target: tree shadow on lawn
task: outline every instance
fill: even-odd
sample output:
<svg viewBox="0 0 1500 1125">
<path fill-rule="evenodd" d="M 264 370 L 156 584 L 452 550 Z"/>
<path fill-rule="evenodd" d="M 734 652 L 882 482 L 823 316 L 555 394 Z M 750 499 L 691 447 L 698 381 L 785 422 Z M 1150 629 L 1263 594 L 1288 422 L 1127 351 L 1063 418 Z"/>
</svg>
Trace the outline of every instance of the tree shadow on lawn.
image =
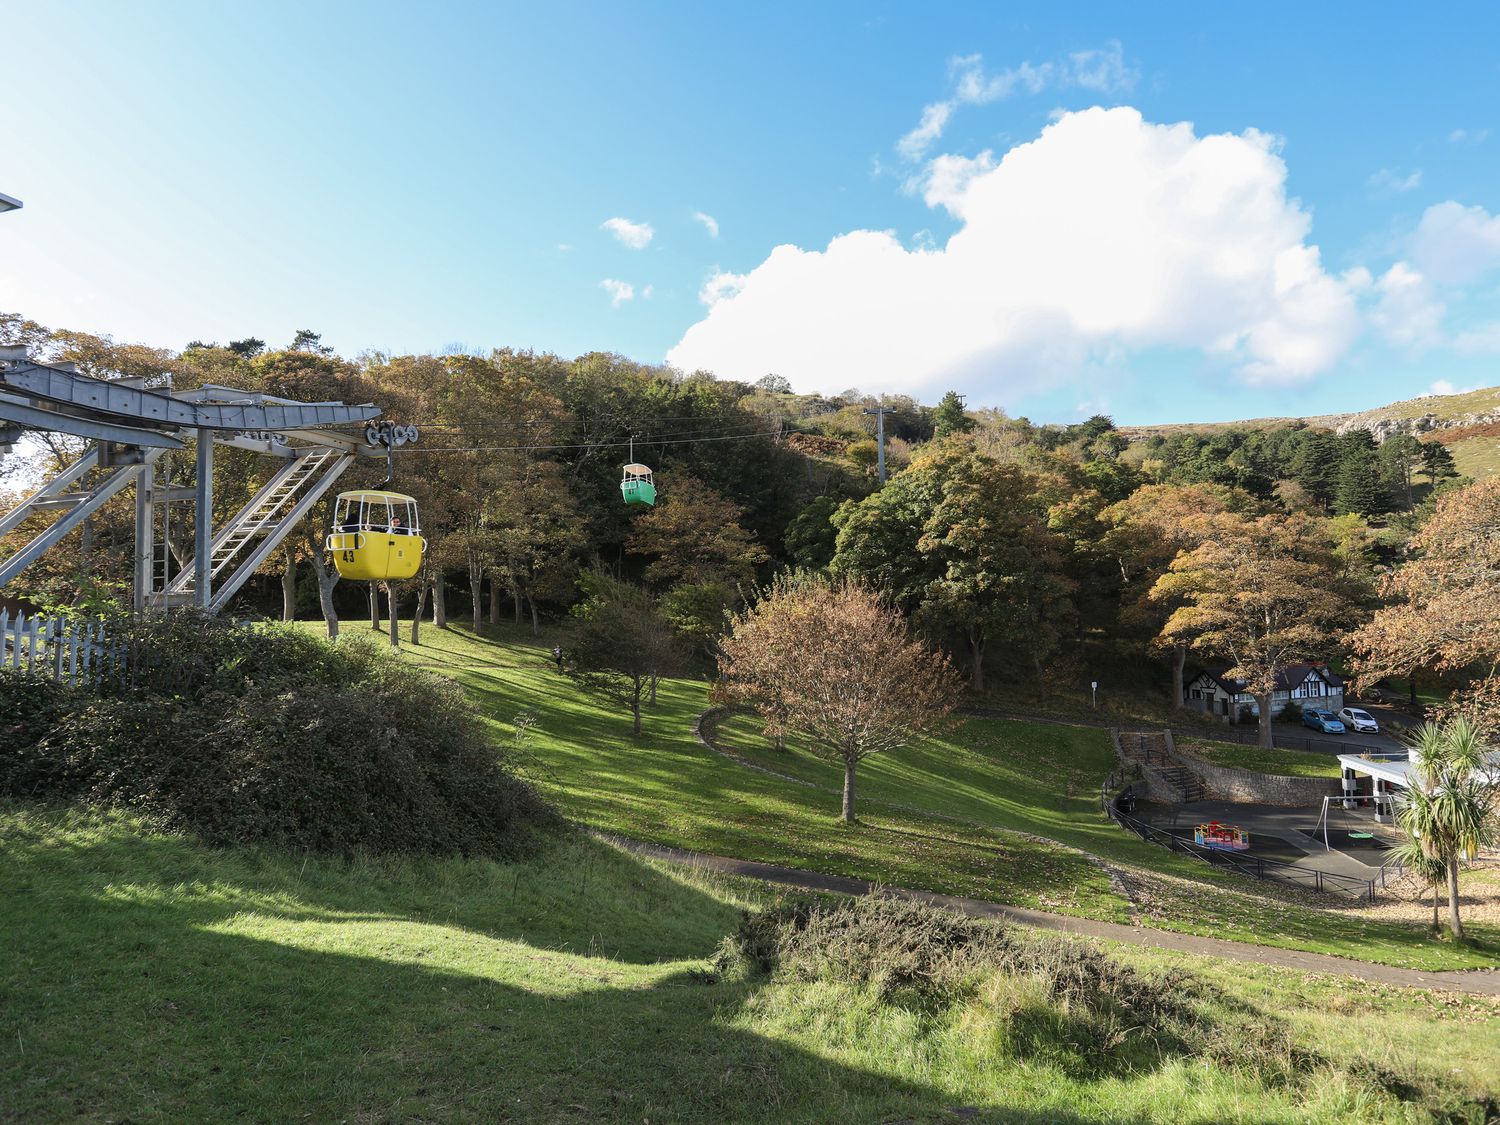
<svg viewBox="0 0 1500 1125">
<path fill-rule="evenodd" d="M 203 848 L 199 885 L 173 882 L 185 857 L 180 840 L 154 838 L 64 849 L 60 860 L 44 860 L 45 845 L 15 849 L 6 838 L 0 877 L 8 898 L 2 1009 L 15 1027 L 0 1060 L 0 1110 L 20 1120 L 69 1116 L 188 1119 L 313 1117 L 752 1121 L 942 1119 L 954 1100 L 938 1088 L 852 1067 L 726 1024 L 759 986 L 707 982 L 700 974 L 665 965 L 658 970 L 613 961 L 535 949 L 523 920 L 498 918 L 472 932 L 443 922 L 416 923 L 370 908 L 379 886 L 338 893 L 330 880 L 289 892 L 284 879 L 235 870 Z M 723 904 L 643 866 L 684 914 L 703 913 L 702 939 L 726 920 Z M 1079 1121 L 1067 1112 L 992 1108 L 971 1119 L 999 1122 Z M 90 859 L 103 860 L 101 876 L 87 880 Z M 660 955 L 685 953 L 680 934 Z M 657 923 L 632 920 L 648 941 Z M 128 884 L 111 877 L 115 868 L 136 875 Z"/>
<path fill-rule="evenodd" d="M 334 856 L 266 848 L 214 848 L 177 835 L 151 833 L 121 815 L 60 806 L 25 807 L 24 828 L 0 822 L 0 890 L 18 903 L 29 892 L 45 895 L 43 905 L 67 893 L 84 901 L 181 912 L 176 900 L 188 899 L 196 926 L 245 913 L 300 922 L 422 922 L 560 952 L 586 951 L 637 964 L 709 956 L 721 936 L 738 923 L 739 908 L 703 892 L 692 880 L 570 829 L 548 837 L 538 855 L 510 862 L 476 858 L 411 856 Z M 44 913 L 35 918 L 40 926 L 51 920 Z"/>
</svg>

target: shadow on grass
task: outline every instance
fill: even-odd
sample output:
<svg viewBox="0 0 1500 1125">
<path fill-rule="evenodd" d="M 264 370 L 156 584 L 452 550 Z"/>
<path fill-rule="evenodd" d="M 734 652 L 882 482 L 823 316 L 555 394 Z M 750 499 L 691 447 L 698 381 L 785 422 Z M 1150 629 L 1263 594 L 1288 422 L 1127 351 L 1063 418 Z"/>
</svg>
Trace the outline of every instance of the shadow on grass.
<svg viewBox="0 0 1500 1125">
<path fill-rule="evenodd" d="M 463 861 L 344 864 L 285 855 L 209 850 L 178 838 L 144 835 L 124 820 L 53 811 L 21 814 L 0 808 L 0 890 L 5 900 L 0 999 L 8 1042 L 0 1051 L 0 1116 L 21 1120 L 72 1117 L 189 1119 L 257 1118 L 792 1121 L 943 1119 L 952 1099 L 937 1088 L 854 1067 L 729 1025 L 759 986 L 708 982 L 680 961 L 703 956 L 736 921 L 733 907 L 630 858 L 591 842 L 549 861 L 568 881 L 579 876 L 581 901 L 562 903 L 518 889 L 514 905 L 486 904 L 485 879 L 502 889 L 516 868 L 492 864 L 480 877 Z M 999 1122 L 1082 1121 L 1066 1112 L 987 1108 L 969 1119 Z M 578 860 L 598 862 L 593 892 L 584 886 Z M 586 945 L 607 955 L 557 952 Z"/>
</svg>

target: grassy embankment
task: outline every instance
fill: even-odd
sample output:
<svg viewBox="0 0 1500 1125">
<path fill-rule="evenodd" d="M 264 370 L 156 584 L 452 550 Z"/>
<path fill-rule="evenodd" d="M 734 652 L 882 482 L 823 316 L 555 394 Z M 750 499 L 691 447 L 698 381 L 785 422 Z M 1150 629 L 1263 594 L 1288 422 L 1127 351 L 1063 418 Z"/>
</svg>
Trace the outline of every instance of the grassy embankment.
<svg viewBox="0 0 1500 1125">
<path fill-rule="evenodd" d="M 992 981 L 943 1001 L 916 1006 L 838 981 L 710 977 L 708 958 L 744 908 L 766 902 L 765 887 L 644 861 L 577 836 L 519 864 L 457 859 L 350 860 L 270 850 L 213 849 L 151 831 L 127 815 L 0 806 L 0 1120 L 170 1120 L 862 1121 L 947 1119 L 955 1109 L 987 1122 L 1363 1121 L 1483 1120 L 1483 1099 L 1495 1097 L 1500 1010 L 1493 1002 L 1394 990 L 1134 949 L 1117 954 L 1148 970 L 1192 969 L 1210 1026 L 1274 1031 L 1275 1045 L 1232 1033 L 1216 1046 L 1164 1042 L 1159 1052 L 1072 1041 L 1068 1009 L 1040 1001 L 1021 984 Z"/>
<path fill-rule="evenodd" d="M 1146 923 L 1164 928 L 1427 969 L 1493 966 L 1500 960 L 1500 933 L 1475 925 L 1476 944 L 1460 947 L 1430 939 L 1419 925 L 1372 920 L 1331 895 L 1311 898 L 1228 874 L 1141 841 L 1111 825 L 1098 808 L 1098 786 L 1114 766 L 1104 731 L 1001 720 L 971 720 L 950 737 L 866 761 L 860 771 L 860 827 L 837 823 L 833 794 L 736 766 L 704 749 L 691 735 L 691 721 L 706 704 L 706 685 L 688 681 L 664 682 L 641 739 L 631 738 L 628 720 L 580 693 L 550 666 L 551 636 L 536 641 L 501 626 L 499 644 L 457 628 L 424 631 L 422 647 L 404 649 L 408 658 L 465 683 L 501 738 L 511 737 L 515 715 L 527 710 L 536 717 L 532 748 L 543 790 L 569 815 L 587 825 L 635 839 L 1113 921 L 1128 921 L 1131 907 L 1091 856 L 1101 857 L 1128 876 Z M 752 719 L 727 722 L 721 732 L 731 749 L 832 790 L 839 778 L 830 765 L 799 751 L 776 752 L 760 738 Z"/>
<path fill-rule="evenodd" d="M 1178 749 L 1185 753 L 1216 764 L 1271 775 L 1316 778 L 1339 778 L 1341 773 L 1337 757 L 1328 754 L 1277 748 L 1271 749 L 1241 744 L 1205 741 L 1194 738 L 1181 737 L 1177 741 Z"/>
</svg>

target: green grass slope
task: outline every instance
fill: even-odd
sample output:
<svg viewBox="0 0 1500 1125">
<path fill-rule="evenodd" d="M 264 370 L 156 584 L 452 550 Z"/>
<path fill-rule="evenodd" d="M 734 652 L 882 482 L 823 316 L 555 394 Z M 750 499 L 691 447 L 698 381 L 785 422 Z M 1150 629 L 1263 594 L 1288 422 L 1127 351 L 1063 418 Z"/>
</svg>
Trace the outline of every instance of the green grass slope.
<svg viewBox="0 0 1500 1125">
<path fill-rule="evenodd" d="M 0 1119 L 18 1121 L 348 1121 L 811 1122 L 951 1119 L 954 1111 L 984 1122 L 1478 1121 L 1497 1094 L 1500 1012 L 1494 1004 L 1344 983 L 1131 949 L 1118 954 L 1148 969 L 1191 968 L 1205 985 L 1216 1022 L 1284 1031 L 1289 1074 L 1264 1073 L 1265 1045 L 1236 1039 L 1192 1055 L 1176 1049 L 1126 1067 L 1069 1047 L 1067 1009 L 1032 1006 L 995 982 L 942 1003 L 915 1006 L 831 981 L 714 979 L 707 960 L 744 908 L 766 902 L 757 886 L 651 863 L 579 837 L 525 863 L 428 859 L 348 860 L 283 852 L 213 849 L 151 831 L 126 815 L 6 806 L 0 810 Z"/>
<path fill-rule="evenodd" d="M 509 738 L 522 711 L 535 717 L 531 747 L 537 781 L 562 811 L 584 824 L 633 839 L 1113 921 L 1129 921 L 1130 905 L 1095 856 L 1120 870 L 1135 889 L 1146 922 L 1164 928 L 1428 969 L 1494 966 L 1500 959 L 1500 933 L 1475 925 L 1478 941 L 1464 948 L 1430 940 L 1420 926 L 1369 919 L 1331 895 L 1311 899 L 1205 866 L 1121 832 L 1098 809 L 1098 787 L 1114 766 L 1107 735 L 1100 731 L 998 720 L 974 720 L 947 738 L 868 760 L 860 770 L 860 827 L 837 822 L 836 775 L 827 764 L 802 752 L 779 753 L 767 746 L 750 719 L 732 720 L 721 731 L 731 748 L 776 770 L 813 783 L 801 785 L 739 766 L 705 749 L 691 734 L 692 719 L 707 705 L 704 683 L 665 680 L 639 739 L 631 737 L 628 718 L 603 708 L 550 665 L 551 636 L 535 640 L 502 626 L 491 640 L 457 628 L 423 631 L 423 645 L 403 649 L 407 658 L 465 683 L 501 738 Z"/>
</svg>

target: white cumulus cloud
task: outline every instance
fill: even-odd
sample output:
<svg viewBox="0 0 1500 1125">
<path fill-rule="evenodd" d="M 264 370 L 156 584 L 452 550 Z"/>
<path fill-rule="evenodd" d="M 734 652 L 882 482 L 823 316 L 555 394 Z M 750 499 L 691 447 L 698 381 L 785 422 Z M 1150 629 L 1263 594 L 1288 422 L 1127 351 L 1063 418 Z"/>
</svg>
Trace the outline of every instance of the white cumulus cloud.
<svg viewBox="0 0 1500 1125">
<path fill-rule="evenodd" d="M 699 290 L 699 299 L 703 304 L 711 306 L 724 299 L 738 293 L 745 283 L 747 275 L 735 274 L 716 270 Z"/>
<path fill-rule="evenodd" d="M 627 282 L 608 278 L 601 281 L 600 285 L 610 294 L 612 306 L 618 308 L 624 303 L 634 299 L 635 295 L 634 285 Z"/>
<path fill-rule="evenodd" d="M 654 238 L 654 229 L 648 223 L 636 223 L 622 217 L 612 217 L 601 224 L 601 229 L 608 231 L 622 244 L 632 249 L 644 249 Z"/>
<path fill-rule="evenodd" d="M 742 379 L 777 370 L 800 386 L 833 391 L 853 383 L 876 392 L 955 386 L 994 401 L 1008 391 L 1076 376 L 1091 360 L 1149 347 L 1196 348 L 1223 358 L 1249 382 L 1294 382 L 1324 372 L 1347 350 L 1360 326 L 1350 282 L 1324 270 L 1316 247 L 1307 243 L 1310 217 L 1286 192 L 1286 170 L 1273 137 L 1256 132 L 1198 137 L 1190 124 L 1152 125 L 1131 108 L 1094 109 L 1062 116 L 1035 139 L 994 158 L 955 158 L 928 173 L 930 202 L 959 216 L 963 225 L 941 249 L 905 249 L 891 232 L 859 230 L 835 238 L 823 251 L 782 245 L 750 273 L 703 287 L 710 309 L 667 355 L 672 364 Z"/>
<path fill-rule="evenodd" d="M 704 226 L 710 237 L 716 239 L 719 237 L 720 229 L 718 221 L 712 216 L 702 211 L 698 211 L 694 213 L 693 218 Z"/>
</svg>

